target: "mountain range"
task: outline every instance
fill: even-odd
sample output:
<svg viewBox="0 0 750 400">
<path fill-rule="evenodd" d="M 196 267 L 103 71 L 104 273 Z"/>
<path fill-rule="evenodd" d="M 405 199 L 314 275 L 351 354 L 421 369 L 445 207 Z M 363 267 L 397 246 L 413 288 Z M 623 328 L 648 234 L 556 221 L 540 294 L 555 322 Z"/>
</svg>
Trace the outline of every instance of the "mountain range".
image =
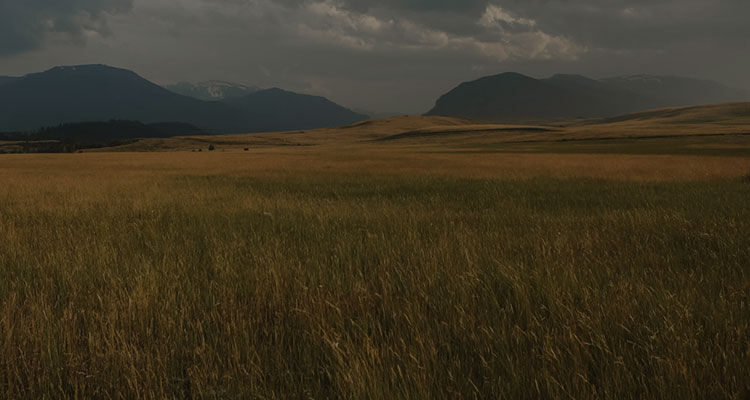
<svg viewBox="0 0 750 400">
<path fill-rule="evenodd" d="M 43 127 L 83 121 L 132 120 L 145 123 L 172 122 L 188 123 L 208 132 L 224 133 L 243 132 L 278 131 L 289 129 L 312 129 L 350 124 L 368 118 L 320 97 L 306 95 L 275 89 L 256 91 L 245 96 L 218 101 L 205 101 L 172 92 L 141 77 L 132 71 L 100 65 L 82 65 L 84 66 L 57 67 L 44 72 L 30 74 L 22 77 L 0 79 L 0 131 L 32 131 Z"/>
<path fill-rule="evenodd" d="M 0 77 L 0 132 L 29 132 L 66 123 L 119 120 L 138 121 L 145 124 L 176 122 L 193 126 L 195 132 L 218 133 L 243 133 L 314 129 L 346 125 L 367 119 L 366 115 L 345 108 L 322 97 L 300 94 L 275 88 L 261 90 L 255 87 L 220 81 L 212 81 L 195 84 L 185 83 L 161 87 L 128 70 L 99 65 L 83 65 L 67 67 L 56 67 L 44 72 L 17 77 Z M 729 88 L 712 81 L 675 77 L 636 75 L 597 80 L 578 75 L 557 75 L 544 79 L 537 79 L 516 73 L 504 73 L 461 84 L 437 100 L 435 107 L 426 114 L 465 118 L 480 122 L 546 122 L 571 119 L 609 117 L 656 108 L 750 100 L 750 92 Z"/>
<path fill-rule="evenodd" d="M 750 92 L 729 88 L 712 81 L 664 76 L 636 75 L 597 80 L 578 75 L 557 75 L 544 79 L 537 79 L 516 73 L 505 73 L 463 83 L 438 99 L 434 108 L 426 114 L 466 118 L 482 122 L 538 122 L 571 119 L 608 117 L 657 108 L 750 100 Z"/>
</svg>

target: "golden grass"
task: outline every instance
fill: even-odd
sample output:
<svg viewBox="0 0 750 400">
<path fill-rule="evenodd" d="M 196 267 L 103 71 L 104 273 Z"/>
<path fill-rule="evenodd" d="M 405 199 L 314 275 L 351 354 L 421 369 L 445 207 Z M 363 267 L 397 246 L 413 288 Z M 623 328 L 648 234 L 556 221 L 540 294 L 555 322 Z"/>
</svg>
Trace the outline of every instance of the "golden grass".
<svg viewBox="0 0 750 400">
<path fill-rule="evenodd" d="M 0 392 L 8 398 L 459 398 L 747 398 L 749 366 L 750 212 L 749 158 L 680 156 L 462 153 L 426 153 L 403 147 L 318 147 L 254 149 L 250 152 L 96 153 L 57 155 L 11 155 L 0 158 Z"/>
<path fill-rule="evenodd" d="M 83 176 L 108 171 L 139 174 L 150 176 L 156 171 L 162 174 L 179 175 L 283 176 L 305 174 L 357 174 L 435 176 L 475 178 L 498 178 L 507 179 L 540 177 L 609 179 L 643 181 L 673 181 L 731 179 L 741 177 L 750 171 L 750 157 L 711 157 L 675 155 L 577 154 L 533 153 L 528 154 L 414 151 L 408 147 L 400 148 L 367 148 L 352 146 L 331 148 L 278 148 L 254 149 L 248 152 L 240 151 L 144 153 L 100 153 L 32 155 L 7 155 L 0 158 L 0 171 L 7 175 L 21 173 L 33 176 L 42 172 L 51 179 L 59 172 L 67 174 L 73 167 Z"/>
<path fill-rule="evenodd" d="M 748 398 L 750 315 L 748 308 L 750 249 L 750 148 L 745 136 L 703 137 L 695 135 L 748 132 L 742 104 L 708 108 L 660 110 L 611 121 L 581 121 L 553 127 L 488 126 L 442 117 L 401 117 L 318 131 L 144 140 L 115 149 L 77 154 L 0 156 L 0 390 L 8 398 L 448 398 Z M 626 137 L 662 135 L 682 138 L 635 140 Z M 615 140 L 557 143 L 590 138 Z"/>
<path fill-rule="evenodd" d="M 264 147 L 312 146 L 333 147 L 345 146 L 392 147 L 399 146 L 482 147 L 487 145 L 532 142 L 552 142 L 599 139 L 630 138 L 644 138 L 666 136 L 735 135 L 750 135 L 750 103 L 732 103 L 716 105 L 661 109 L 614 118 L 566 122 L 547 126 L 538 126 L 476 124 L 466 120 L 444 117 L 402 116 L 373 121 L 367 121 L 339 128 L 273 133 L 170 138 L 166 139 L 145 139 L 131 144 L 94 151 L 178 151 L 206 149 L 210 143 L 224 150 L 241 150 L 245 148 Z"/>
<path fill-rule="evenodd" d="M 205 151 L 209 144 L 217 145 L 224 149 L 241 150 L 246 147 L 303 146 L 334 144 L 349 144 L 366 142 L 387 136 L 397 132 L 401 132 L 427 128 L 436 126 L 445 127 L 462 126 L 471 123 L 466 120 L 444 117 L 400 116 L 378 120 L 361 122 L 348 126 L 308 131 L 297 131 L 273 133 L 196 136 L 161 139 L 143 139 L 136 143 L 110 148 L 93 150 L 98 152 L 125 151 L 186 151 L 201 149 Z"/>
</svg>

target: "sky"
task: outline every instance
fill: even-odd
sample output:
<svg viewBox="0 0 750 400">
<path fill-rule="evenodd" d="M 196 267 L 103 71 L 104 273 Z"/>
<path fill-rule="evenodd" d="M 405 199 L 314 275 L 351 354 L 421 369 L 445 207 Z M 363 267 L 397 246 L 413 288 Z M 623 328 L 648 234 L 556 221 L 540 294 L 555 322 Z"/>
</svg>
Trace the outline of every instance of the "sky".
<svg viewBox="0 0 750 400">
<path fill-rule="evenodd" d="M 371 112 L 423 113 L 429 109 L 438 97 L 460 83 L 496 73 L 512 71 L 543 78 L 558 73 L 574 73 L 599 78 L 630 74 L 676 75 L 712 79 L 736 88 L 750 89 L 750 0 L 273 0 L 0 0 L 0 75 L 15 76 L 42 71 L 58 65 L 105 64 L 133 70 L 160 85 L 182 81 L 222 80 L 263 87 L 276 87 L 328 97 L 342 105 Z"/>
</svg>

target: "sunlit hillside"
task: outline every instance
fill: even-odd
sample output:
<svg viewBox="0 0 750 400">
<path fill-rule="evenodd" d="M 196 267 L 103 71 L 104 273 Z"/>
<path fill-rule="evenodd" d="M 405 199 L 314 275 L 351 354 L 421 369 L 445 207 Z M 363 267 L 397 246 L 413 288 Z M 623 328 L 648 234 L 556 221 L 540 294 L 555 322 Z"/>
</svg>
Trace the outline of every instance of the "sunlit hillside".
<svg viewBox="0 0 750 400">
<path fill-rule="evenodd" d="M 512 151 L 520 151 L 524 145 L 562 144 L 556 149 L 564 149 L 564 145 L 599 140 L 652 140 L 654 145 L 667 140 L 678 148 L 697 144 L 710 147 L 727 146 L 750 152 L 750 103 L 731 103 L 718 105 L 662 109 L 601 120 L 579 120 L 549 125 L 508 125 L 476 124 L 469 120 L 441 117 L 405 116 L 363 122 L 339 128 L 272 133 L 180 137 L 163 139 L 143 139 L 126 145 L 94 150 L 104 151 L 206 151 L 210 145 L 219 151 L 242 151 L 260 148 L 305 146 L 394 148 L 400 146 L 444 149 L 491 148 L 500 149 L 505 146 Z"/>
</svg>

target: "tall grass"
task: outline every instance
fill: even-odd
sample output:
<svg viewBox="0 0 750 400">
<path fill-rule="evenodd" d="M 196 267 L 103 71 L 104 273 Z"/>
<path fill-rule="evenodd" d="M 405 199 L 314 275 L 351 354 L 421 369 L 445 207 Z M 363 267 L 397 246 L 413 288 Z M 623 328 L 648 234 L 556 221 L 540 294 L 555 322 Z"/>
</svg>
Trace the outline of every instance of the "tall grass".
<svg viewBox="0 0 750 400">
<path fill-rule="evenodd" d="M 145 173 L 116 179 L 89 171 L 58 180 L 44 180 L 36 170 L 4 178 L 0 203 L 0 391 L 10 398 L 110 397 L 138 398 L 747 398 L 750 394 L 750 276 L 750 185 L 738 179 L 680 183 L 616 182 L 586 179 L 476 179 L 340 174 L 255 177 Z"/>
</svg>

